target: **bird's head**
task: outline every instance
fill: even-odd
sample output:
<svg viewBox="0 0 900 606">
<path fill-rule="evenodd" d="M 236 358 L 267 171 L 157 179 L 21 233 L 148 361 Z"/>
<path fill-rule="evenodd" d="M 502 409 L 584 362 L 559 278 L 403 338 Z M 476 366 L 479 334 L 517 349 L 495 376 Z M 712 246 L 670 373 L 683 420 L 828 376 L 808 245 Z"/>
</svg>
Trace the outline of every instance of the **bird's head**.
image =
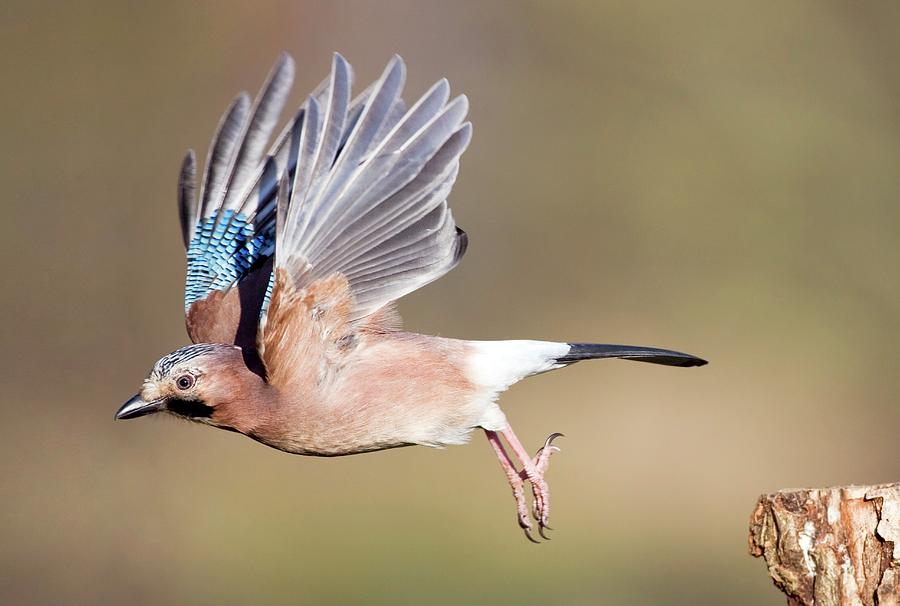
<svg viewBox="0 0 900 606">
<path fill-rule="evenodd" d="M 240 405 L 241 396 L 249 375 L 258 380 L 256 376 L 249 372 L 244 364 L 241 349 L 235 346 L 220 344 L 196 344 L 181 348 L 158 360 L 143 383 L 140 392 L 123 405 L 115 415 L 115 419 L 131 419 L 159 412 L 166 412 L 194 421 L 229 429 L 236 429 L 235 408 Z"/>
</svg>

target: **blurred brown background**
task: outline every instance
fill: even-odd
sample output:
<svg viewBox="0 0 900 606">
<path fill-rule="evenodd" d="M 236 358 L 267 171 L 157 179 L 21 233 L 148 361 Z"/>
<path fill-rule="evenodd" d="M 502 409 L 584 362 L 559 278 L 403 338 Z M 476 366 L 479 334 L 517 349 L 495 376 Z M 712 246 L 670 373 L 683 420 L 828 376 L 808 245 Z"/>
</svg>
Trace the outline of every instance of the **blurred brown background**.
<svg viewBox="0 0 900 606">
<path fill-rule="evenodd" d="M 760 563 L 746 555 L 746 523 L 758 493 L 784 487 L 900 480 L 898 341 L 900 337 L 900 3 L 758 0 L 746 2 L 403 2 L 5 3 L 0 12 L 4 294 L 0 533 L 0 602 L 7 604 L 783 604 Z M 475 136 L 451 199 L 456 218 L 472 237 L 469 253 L 457 271 L 401 302 L 408 329 L 451 336 L 629 342 L 682 349 L 711 359 L 706 369 L 680 370 L 621 362 L 593 363 L 529 380 L 506 395 L 502 403 L 519 434 L 533 448 L 552 430 L 567 433 L 549 476 L 554 493 L 555 541 L 536 547 L 522 539 L 504 479 L 484 438 L 447 451 L 412 448 L 334 460 L 290 457 L 233 435 L 161 418 L 114 424 L 113 411 L 134 392 L 155 358 L 187 342 L 182 323 L 183 256 L 175 211 L 176 172 L 185 148 L 205 149 L 220 113 L 238 89 L 256 89 L 280 50 L 291 51 L 299 65 L 293 107 L 327 74 L 331 51 L 341 50 L 357 70 L 357 87 L 374 79 L 394 51 L 408 60 L 408 100 L 443 75 L 470 97 Z"/>
</svg>

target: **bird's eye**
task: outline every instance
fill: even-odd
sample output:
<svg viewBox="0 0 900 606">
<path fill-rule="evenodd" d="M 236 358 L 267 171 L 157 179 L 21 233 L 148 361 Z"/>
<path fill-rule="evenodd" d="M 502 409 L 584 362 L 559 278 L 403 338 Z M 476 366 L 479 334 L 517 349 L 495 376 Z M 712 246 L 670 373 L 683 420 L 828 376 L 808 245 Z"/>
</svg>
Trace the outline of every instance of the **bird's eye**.
<svg viewBox="0 0 900 606">
<path fill-rule="evenodd" d="M 181 390 L 187 390 L 194 386 L 195 380 L 193 376 L 189 374 L 185 374 L 178 377 L 176 381 L 176 386 Z"/>
</svg>

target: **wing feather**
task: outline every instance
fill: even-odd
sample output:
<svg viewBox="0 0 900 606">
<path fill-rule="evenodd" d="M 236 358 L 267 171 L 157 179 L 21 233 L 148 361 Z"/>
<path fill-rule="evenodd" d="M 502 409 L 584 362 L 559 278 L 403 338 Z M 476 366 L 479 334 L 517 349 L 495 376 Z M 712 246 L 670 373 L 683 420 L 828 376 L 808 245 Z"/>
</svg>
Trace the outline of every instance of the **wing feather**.
<svg viewBox="0 0 900 606">
<path fill-rule="evenodd" d="M 382 143 L 372 152 L 373 156 L 383 156 L 387 161 L 400 159 L 389 157 L 403 152 L 402 147 L 409 139 L 441 110 L 449 96 L 449 86 L 446 80 L 441 80 L 415 105 L 406 114 L 385 137 Z M 381 162 L 375 163 L 363 163 L 352 178 L 344 183 L 336 182 L 325 195 L 331 194 L 337 199 L 359 195 L 354 204 L 346 204 L 342 216 L 331 217 L 326 213 L 321 222 L 325 233 L 319 237 L 314 233 L 310 234 L 309 255 L 314 258 L 317 251 L 330 242 L 329 236 L 345 227 L 344 217 L 352 214 L 354 209 L 372 203 L 359 191 L 369 181 L 374 181 L 373 174 L 378 174 Z M 392 187 L 391 183 L 401 180 L 405 177 L 408 171 L 396 171 L 393 180 L 383 183 L 382 187 Z M 338 212 L 342 207 L 337 203 L 332 206 Z M 381 193 L 377 190 L 371 194 L 375 198 Z"/>
<path fill-rule="evenodd" d="M 189 150 L 184 158 L 179 176 L 178 193 L 179 216 L 183 243 L 186 250 L 192 237 L 192 232 L 196 223 L 199 210 L 196 195 L 196 158 L 193 150 Z"/>
<path fill-rule="evenodd" d="M 340 241 L 335 243 L 335 248 L 341 251 L 322 263 L 322 272 L 327 273 L 340 266 L 351 266 L 381 243 L 446 200 L 457 175 L 459 154 L 464 150 L 471 136 L 471 128 L 467 123 L 447 143 L 414 180 L 382 204 L 359 215 L 340 236 Z"/>
<path fill-rule="evenodd" d="M 212 141 L 207 155 L 200 194 L 201 206 L 201 218 L 209 218 L 217 208 L 227 180 L 228 172 L 233 156 L 249 110 L 250 100 L 249 95 L 245 92 L 241 92 L 233 101 L 222 118 Z"/>
<path fill-rule="evenodd" d="M 253 174 L 258 170 L 263 154 L 275 128 L 290 91 L 294 74 L 294 62 L 288 54 L 282 54 L 270 74 L 255 102 L 241 137 L 240 147 L 233 156 L 229 170 L 228 182 L 221 208 L 226 210 L 246 206 L 245 187 L 252 179 Z"/>
<path fill-rule="evenodd" d="M 447 80 L 439 80 L 408 110 L 399 98 L 406 72 L 401 60 L 394 57 L 376 83 L 348 107 L 344 87 L 347 81 L 337 60 L 333 66 L 327 105 L 320 110 L 315 99 L 309 99 L 305 107 L 318 118 L 304 125 L 290 199 L 282 204 L 289 214 L 277 231 L 276 266 L 285 269 L 298 289 L 336 273 L 346 276 L 355 300 L 350 318 L 353 322 L 365 317 L 389 302 L 443 275 L 457 263 L 465 246 L 445 202 L 457 174 L 459 158 L 471 138 L 471 125 L 463 122 L 469 106 L 464 95 L 451 100 Z M 336 146 L 336 158 L 330 154 L 335 142 L 333 117 L 344 111 L 346 143 Z M 322 173 L 321 150 L 330 152 L 324 156 L 329 171 Z M 364 105 L 357 119 L 354 114 L 359 102 Z"/>
</svg>

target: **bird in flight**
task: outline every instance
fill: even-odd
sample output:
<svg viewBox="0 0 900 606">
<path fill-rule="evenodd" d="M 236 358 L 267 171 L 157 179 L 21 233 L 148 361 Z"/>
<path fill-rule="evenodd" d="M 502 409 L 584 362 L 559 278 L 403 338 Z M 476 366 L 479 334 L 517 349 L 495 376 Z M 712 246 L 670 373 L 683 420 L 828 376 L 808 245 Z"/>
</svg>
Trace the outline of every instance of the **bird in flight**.
<svg viewBox="0 0 900 606">
<path fill-rule="evenodd" d="M 379 79 L 355 97 L 351 96 L 352 69 L 342 56 L 335 53 L 329 76 L 317 87 L 267 150 L 292 84 L 295 64 L 287 54 L 280 57 L 254 102 L 243 92 L 228 107 L 211 142 L 198 193 L 195 154 L 189 151 L 179 172 L 178 205 L 187 262 L 185 309 L 187 331 L 193 343 L 158 359 L 136 395 L 117 410 L 116 419 L 132 419 L 160 411 L 241 434 L 279 450 L 303 455 L 339 456 L 413 445 L 440 447 L 465 443 L 474 429 L 484 430 L 514 494 L 518 524 L 532 542 L 532 516 L 542 537 L 549 526 L 550 492 L 545 477 L 558 433 L 551 434 L 534 457 L 523 447 L 497 403 L 498 395 L 520 379 L 587 359 L 620 358 L 674 366 L 700 366 L 706 361 L 684 353 L 648 347 L 521 340 L 467 341 L 402 332 L 393 302 L 453 270 L 466 251 L 467 235 L 456 224 L 446 202 L 472 134 L 466 96 L 451 98 L 448 82 L 442 78 L 410 107 L 402 99 L 406 67 L 397 55 L 390 60 Z M 533 495 L 530 509 L 524 491 L 529 484 Z"/>
</svg>

